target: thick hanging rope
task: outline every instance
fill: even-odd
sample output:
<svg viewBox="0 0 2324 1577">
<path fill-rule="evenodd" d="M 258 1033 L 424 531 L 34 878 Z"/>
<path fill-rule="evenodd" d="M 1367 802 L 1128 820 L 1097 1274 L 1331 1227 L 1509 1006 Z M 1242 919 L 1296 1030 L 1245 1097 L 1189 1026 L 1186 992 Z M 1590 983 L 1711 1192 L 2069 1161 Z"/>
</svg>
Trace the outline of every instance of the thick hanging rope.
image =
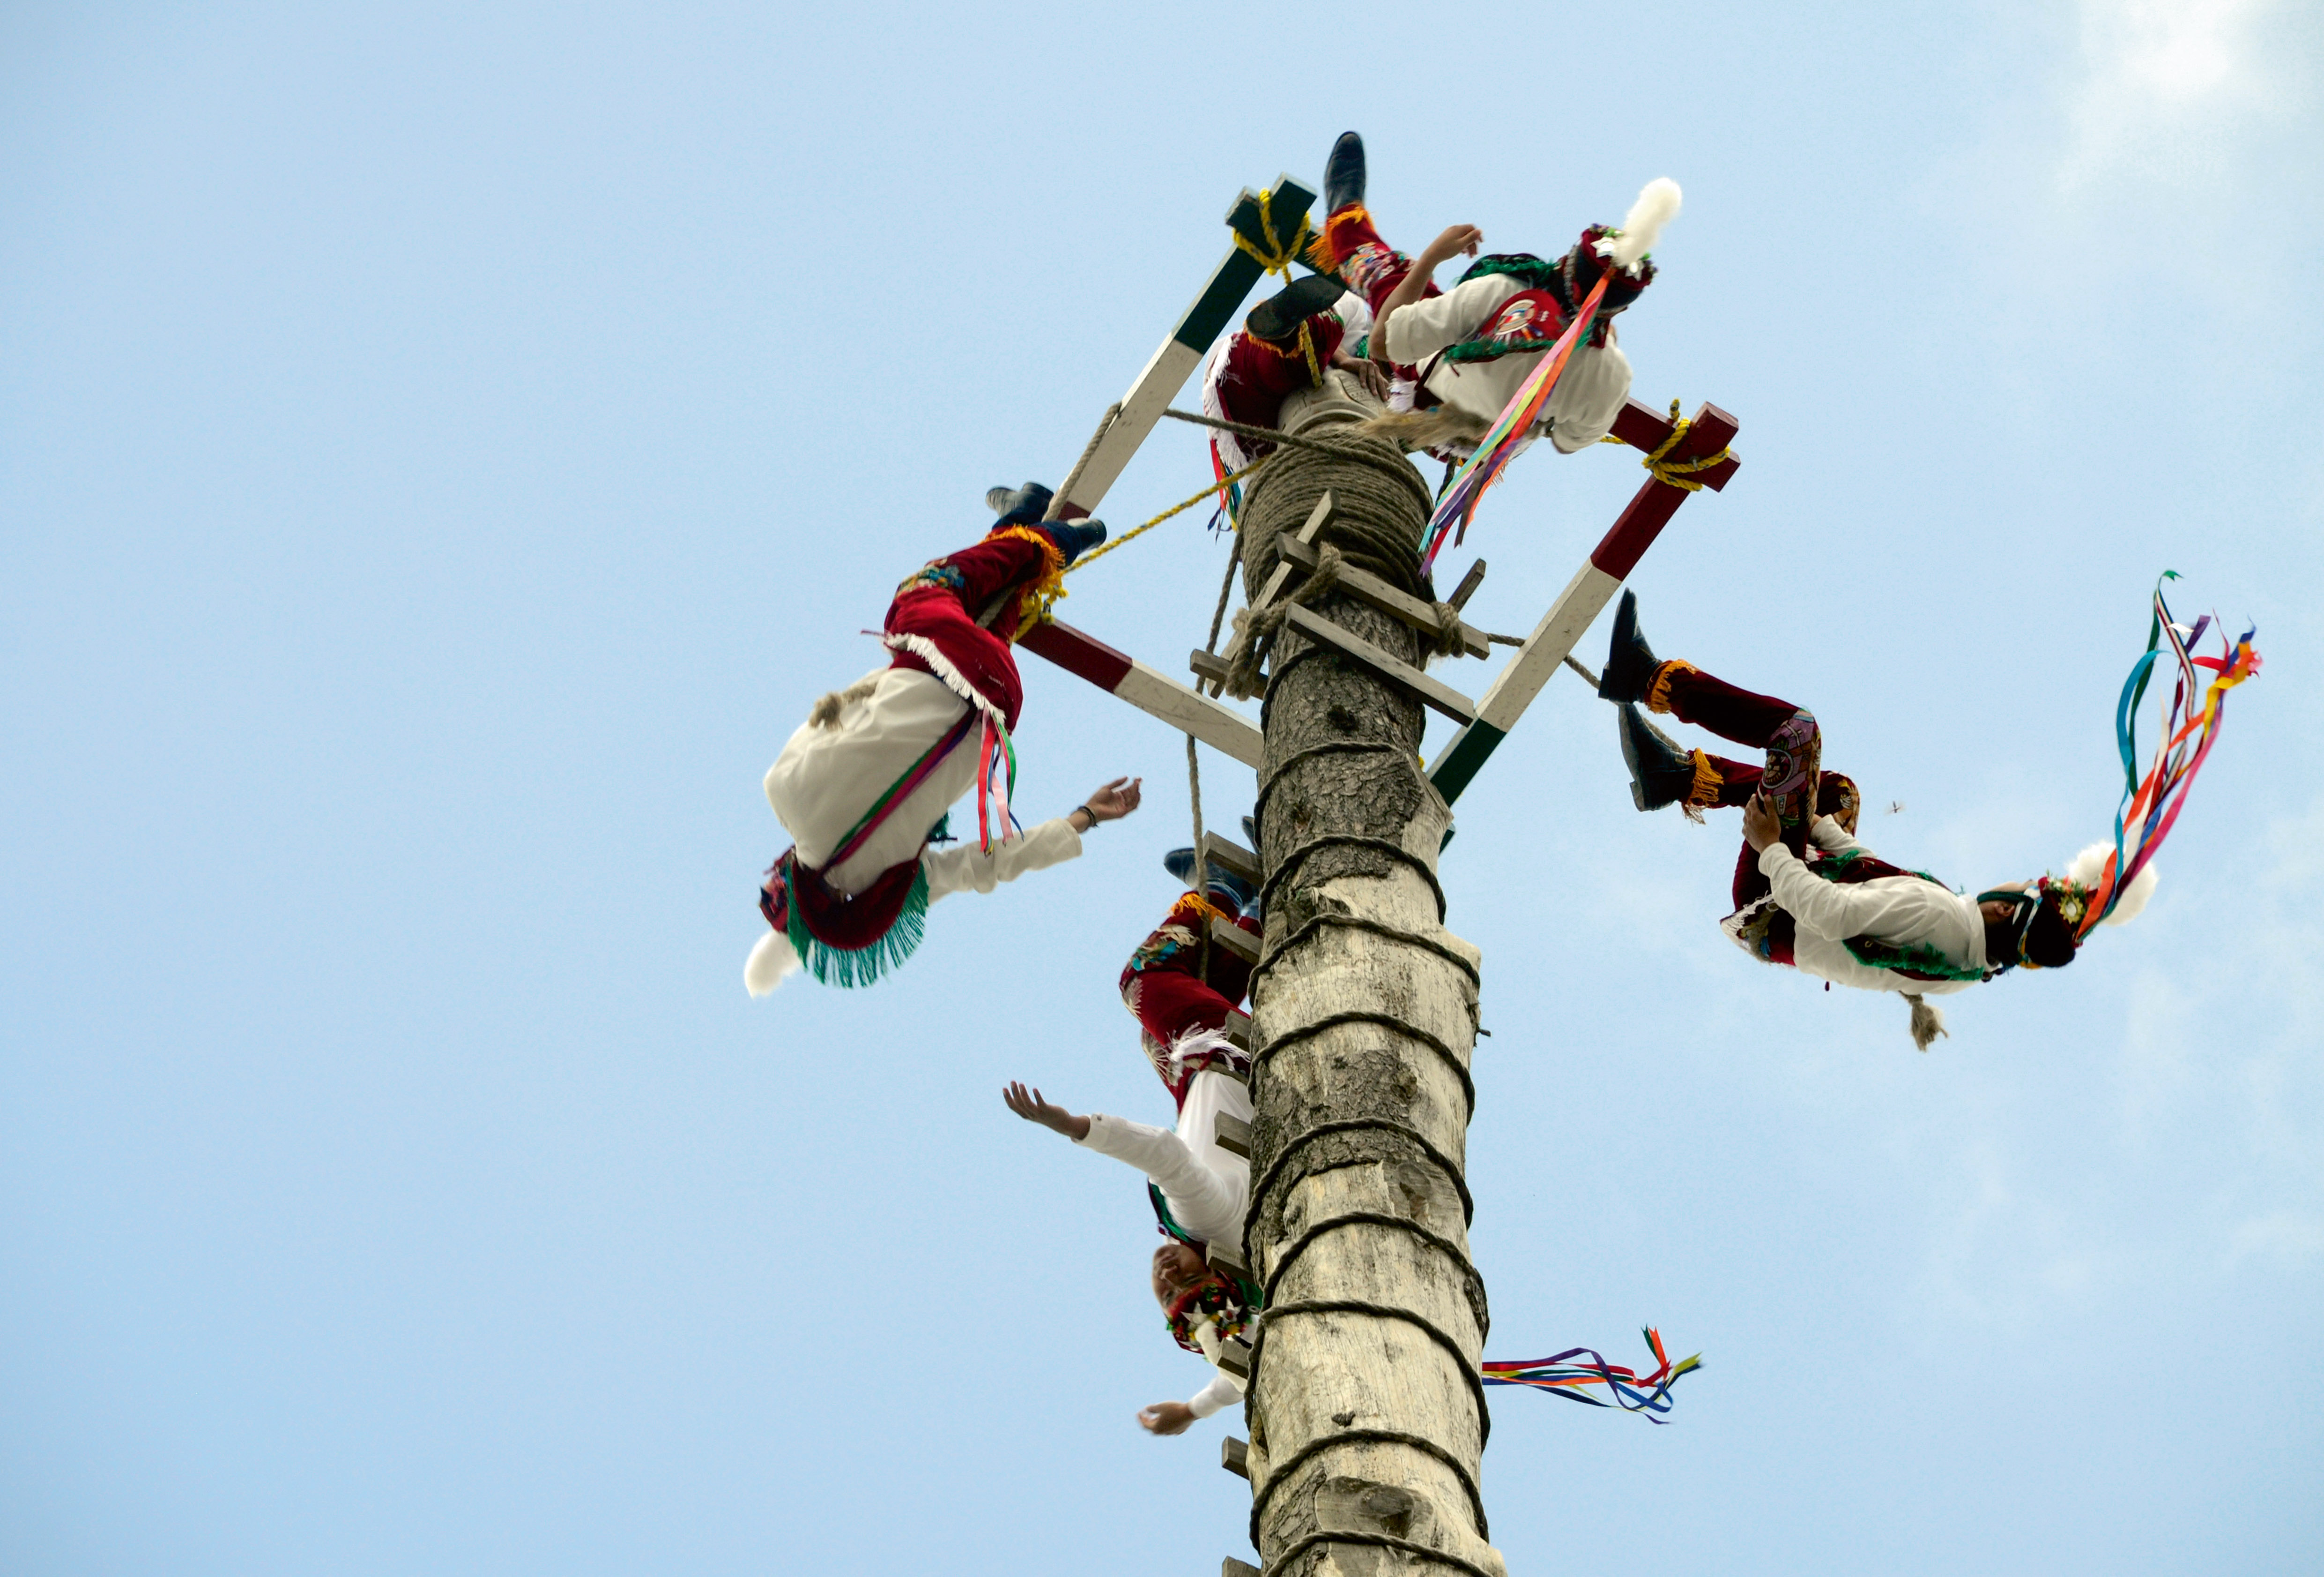
<svg viewBox="0 0 2324 1577">
<path fill-rule="evenodd" d="M 1173 409 L 1166 409 L 1162 415 L 1172 419 L 1217 429 L 1272 445 L 1305 448 L 1329 454 L 1336 452 L 1327 445 L 1314 439 L 1289 435 L 1274 429 L 1231 421 Z"/>
<path fill-rule="evenodd" d="M 1122 409 L 1121 403 L 1118 401 L 1108 407 L 1095 430 L 1062 485 L 1056 490 L 1044 516 L 1045 520 L 1056 520 L 1093 456 Z"/>
</svg>

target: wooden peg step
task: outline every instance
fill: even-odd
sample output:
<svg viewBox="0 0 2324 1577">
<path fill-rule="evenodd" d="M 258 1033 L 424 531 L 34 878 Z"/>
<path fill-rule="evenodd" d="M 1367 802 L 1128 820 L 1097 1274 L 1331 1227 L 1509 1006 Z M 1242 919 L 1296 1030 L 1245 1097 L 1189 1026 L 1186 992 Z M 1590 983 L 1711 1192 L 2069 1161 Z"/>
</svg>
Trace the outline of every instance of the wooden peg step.
<svg viewBox="0 0 2324 1577">
<path fill-rule="evenodd" d="M 1333 506 L 1333 494 L 1326 490 L 1320 497 L 1302 528 L 1288 540 L 1312 546 L 1322 527 L 1328 520 Z M 1250 604 L 1254 613 L 1269 605 L 1283 590 L 1295 569 L 1289 563 L 1279 561 L 1265 584 L 1259 597 Z"/>
<path fill-rule="evenodd" d="M 1228 1338 L 1222 1343 L 1218 1366 L 1236 1379 L 1248 1380 L 1251 1349 L 1250 1344 L 1239 1336 Z"/>
<path fill-rule="evenodd" d="M 1251 1048 L 1250 1031 L 1251 1020 L 1248 1014 L 1237 1010 L 1230 1010 L 1222 1032 L 1231 1044 L 1247 1054 Z"/>
<path fill-rule="evenodd" d="M 1222 1577 L 1262 1577 L 1261 1569 L 1231 1556 L 1224 1558 L 1222 1570 Z"/>
<path fill-rule="evenodd" d="M 1224 1470 L 1248 1480 L 1250 1476 L 1248 1464 L 1248 1449 L 1245 1442 L 1231 1436 L 1222 1438 L 1222 1465 Z"/>
<path fill-rule="evenodd" d="M 1214 1140 L 1218 1147 L 1246 1160 L 1251 1157 L 1251 1129 L 1249 1123 L 1226 1112 L 1220 1112 L 1215 1116 Z"/>
<path fill-rule="evenodd" d="M 1214 695 L 1218 687 L 1222 687 L 1230 672 L 1230 666 L 1223 657 L 1216 653 L 1197 649 L 1190 652 L 1189 668 L 1201 680 L 1213 686 Z"/>
<path fill-rule="evenodd" d="M 1238 1247 L 1221 1240 L 1213 1240 L 1206 1245 L 1205 1257 L 1208 1263 L 1238 1277 L 1248 1277 L 1249 1267 L 1242 1258 Z"/>
<path fill-rule="evenodd" d="M 1466 604 L 1480 586 L 1487 573 L 1487 562 L 1480 558 L 1471 565 L 1448 600 L 1457 608 L 1465 609 Z"/>
<path fill-rule="evenodd" d="M 1476 720 L 1477 706 L 1463 696 L 1371 643 L 1296 604 L 1287 609 L 1287 623 L 1303 634 L 1370 667 L 1386 678 L 1409 690 L 1426 706 L 1464 725 Z"/>
<path fill-rule="evenodd" d="M 1259 943 L 1250 933 L 1225 920 L 1213 918 L 1211 922 L 1210 936 L 1213 942 L 1255 965 L 1260 959 Z"/>
<path fill-rule="evenodd" d="M 1434 606 L 1397 589 L 1365 570 L 1347 566 L 1341 570 L 1335 586 L 1368 604 L 1434 637 L 1441 627 Z M 1294 540 L 1281 544 L 1284 559 L 1311 572 L 1321 565 L 1321 550 L 1313 545 Z M 1491 645 L 1484 633 L 1463 622 L 1458 624 L 1462 655 L 1481 658 L 1489 654 Z"/>
<path fill-rule="evenodd" d="M 1210 866 L 1225 870 L 1256 888 L 1261 883 L 1262 878 L 1257 855 L 1250 851 L 1213 832 L 1205 831 L 1203 836 L 1200 852 L 1204 861 Z"/>
</svg>

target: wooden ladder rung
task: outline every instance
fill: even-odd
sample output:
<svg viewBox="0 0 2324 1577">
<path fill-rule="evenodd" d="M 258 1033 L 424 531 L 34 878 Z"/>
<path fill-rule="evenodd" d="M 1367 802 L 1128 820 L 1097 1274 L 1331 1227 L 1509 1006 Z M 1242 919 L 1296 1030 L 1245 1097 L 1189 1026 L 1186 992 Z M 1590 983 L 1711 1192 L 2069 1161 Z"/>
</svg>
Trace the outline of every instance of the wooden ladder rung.
<svg viewBox="0 0 2324 1577">
<path fill-rule="evenodd" d="M 1434 637 L 1441 628 L 1434 606 L 1396 588 L 1367 571 L 1350 566 L 1342 568 L 1334 586 L 1359 600 Z M 1312 544 L 1293 540 L 1281 544 L 1283 558 L 1312 572 L 1319 567 L 1322 551 Z M 1462 655 L 1480 658 L 1489 656 L 1491 645 L 1484 633 L 1463 622 L 1458 625 Z"/>
<path fill-rule="evenodd" d="M 1202 683 L 1206 683 L 1213 687 L 1213 694 L 1224 683 L 1230 672 L 1230 666 L 1223 657 L 1216 653 L 1197 649 L 1190 652 L 1189 667 Z"/>
<path fill-rule="evenodd" d="M 1221 1577 L 1263 1577 L 1261 1569 L 1231 1556 L 1223 1559 Z"/>
<path fill-rule="evenodd" d="M 1247 1054 L 1251 1050 L 1250 1033 L 1250 1019 L 1246 1013 L 1234 1010 L 1230 1010 L 1222 1032 L 1228 1040 L 1239 1049 Z"/>
<path fill-rule="evenodd" d="M 1205 1257 L 1207 1262 L 1233 1275 L 1247 1277 L 1249 1268 L 1237 1246 L 1220 1240 L 1213 1240 L 1206 1245 Z"/>
<path fill-rule="evenodd" d="M 1307 520 L 1297 532 L 1279 545 L 1286 548 L 1291 541 L 1311 546 L 1317 534 L 1331 514 L 1333 505 L 1333 494 L 1327 491 L 1321 495 Z M 1255 613 L 1269 605 L 1283 590 L 1296 567 L 1287 561 L 1278 561 L 1257 599 L 1250 604 L 1250 610 Z"/>
<path fill-rule="evenodd" d="M 1230 1435 L 1222 1439 L 1222 1465 L 1224 1470 L 1248 1480 L 1250 1477 L 1248 1462 L 1248 1449 L 1245 1442 Z"/>
<path fill-rule="evenodd" d="M 1215 1117 L 1214 1139 L 1217 1147 L 1247 1160 L 1251 1157 L 1251 1129 L 1249 1123 L 1226 1112 L 1220 1112 Z"/>
<path fill-rule="evenodd" d="M 1346 657 L 1365 664 L 1386 678 L 1414 693 L 1425 705 L 1465 725 L 1476 720 L 1477 706 L 1467 697 L 1367 641 L 1296 604 L 1287 610 L 1287 623 L 1310 638 L 1331 646 Z"/>
</svg>

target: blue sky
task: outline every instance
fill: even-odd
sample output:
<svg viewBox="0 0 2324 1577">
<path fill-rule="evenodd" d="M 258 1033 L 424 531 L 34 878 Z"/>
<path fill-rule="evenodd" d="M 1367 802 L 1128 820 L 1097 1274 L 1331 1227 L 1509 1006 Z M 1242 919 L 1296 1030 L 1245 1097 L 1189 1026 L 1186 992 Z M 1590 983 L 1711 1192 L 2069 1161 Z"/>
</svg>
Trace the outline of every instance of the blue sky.
<svg viewBox="0 0 2324 1577">
<path fill-rule="evenodd" d="M 1004 1078 L 1131 1117 L 1167 1114 L 1111 982 L 1173 891 L 1157 862 L 1187 825 L 1181 740 L 1030 658 L 1020 802 L 1053 814 L 1119 771 L 1146 775 L 1149 807 L 1065 869 L 937 909 L 923 952 L 878 991 L 742 992 L 755 875 L 781 844 L 758 779 L 812 697 L 874 665 L 867 639 L 897 578 L 979 530 L 985 486 L 1062 473 L 1218 257 L 1227 199 L 1365 130 L 1380 223 L 1406 244 L 1473 221 L 1495 249 L 1555 250 L 1664 173 L 1688 194 L 1624 336 L 1642 400 L 1720 402 L 1741 421 L 1737 484 L 1689 503 L 1634 578 L 1657 649 L 1815 707 L 1880 853 L 1971 885 L 2057 867 L 2112 815 L 2111 707 L 2159 570 L 2184 572 L 2183 606 L 2258 622 L 2266 673 L 2240 693 L 2144 918 L 2056 973 L 1955 998 L 1950 1039 L 1915 1056 L 1897 1006 L 1753 967 L 1716 932 L 1737 831 L 1630 809 L 1608 709 L 1560 678 L 1465 798 L 1444 872 L 1452 925 L 1486 956 L 1471 1173 L 1498 1356 L 1637 1351 L 1641 1322 L 1706 1357 L 1668 1428 L 1499 1393 L 1485 1489 L 1511 1571 L 2293 1573 L 2324 1562 L 2324 1071 L 2319 505 L 2319 19 L 2289 0 L 1665 9 L 1651 23 L 1568 10 L 930 7 L 14 5 L 0 19 L 0 503 L 6 894 L 0 918 L 0 1567 L 30 1574 L 1205 1571 L 1245 1545 L 1245 1487 L 1215 1466 L 1222 1419 L 1157 1441 L 1130 1415 L 1201 1382 L 1139 1290 L 1151 1231 L 1134 1179 L 1006 1115 Z M 1480 622 L 1526 630 L 1641 477 L 1610 448 L 1526 458 L 1480 515 Z M 1077 578 L 1065 615 L 1168 669 L 1201 638 L 1224 551 L 1189 514 Z M 1174 428 L 1146 447 L 1103 512 L 1130 524 L 1200 485 L 1201 441 Z M 1206 760 L 1213 820 L 1248 807 L 1249 775 Z"/>
</svg>

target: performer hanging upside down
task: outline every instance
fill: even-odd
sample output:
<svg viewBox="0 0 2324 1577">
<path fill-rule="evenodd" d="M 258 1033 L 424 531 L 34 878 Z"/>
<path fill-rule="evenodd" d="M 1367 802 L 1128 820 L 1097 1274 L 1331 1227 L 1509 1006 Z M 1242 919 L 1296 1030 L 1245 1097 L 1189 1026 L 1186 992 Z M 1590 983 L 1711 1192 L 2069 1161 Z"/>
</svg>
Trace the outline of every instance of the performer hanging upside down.
<svg viewBox="0 0 2324 1577">
<path fill-rule="evenodd" d="M 2073 963 L 2112 844 L 2097 845 L 2076 857 L 2067 876 L 2003 884 L 1970 898 L 1953 892 L 1934 877 L 1880 862 L 1855 835 L 1860 800 L 1854 782 L 1834 771 L 1819 774 L 1812 816 L 1787 836 L 1774 803 L 1778 795 L 1805 798 L 1804 762 L 1820 756 L 1821 735 L 1812 714 L 1786 701 L 1738 689 L 1681 660 L 1659 661 L 1637 629 L 1636 595 L 1623 594 L 1599 695 L 1621 706 L 1620 736 L 1635 802 L 1644 811 L 1680 803 L 1697 820 L 1705 807 L 1742 807 L 1745 844 L 1736 868 L 1726 933 L 1753 956 L 1847 986 L 1899 992 L 1912 1004 L 1914 1041 L 1923 1051 L 1943 1031 L 1942 1016 L 1923 999 L 1963 990 L 2019 966 L 2053 969 Z M 1678 749 L 1646 724 L 1639 703 L 1767 753 L 1765 766 Z M 2157 877 L 2150 863 L 2138 872 L 2104 923 L 2123 924 L 2144 907 Z"/>
<path fill-rule="evenodd" d="M 1561 452 L 1572 453 L 1606 435 L 1628 394 L 1631 374 L 1609 319 L 1630 306 L 1656 275 L 1645 252 L 1678 207 L 1679 189 L 1665 180 L 1649 185 L 1621 230 L 1592 225 L 1562 257 L 1551 262 L 1526 253 L 1480 256 L 1450 292 L 1440 292 L 1431 278 L 1435 268 L 1457 255 L 1477 255 L 1483 235 L 1473 225 L 1448 227 L 1415 259 L 1395 250 L 1380 236 L 1364 203 L 1367 168 L 1361 138 L 1349 131 L 1333 144 L 1324 174 L 1325 225 L 1308 257 L 1365 299 L 1375 318 L 1367 346 L 1370 358 L 1395 373 L 1400 409 L 1438 410 L 1445 420 L 1427 431 L 1414 428 L 1414 440 L 1431 447 L 1469 447 L 1496 420 L 1567 327 L 1609 265 L 1615 272 L 1586 341 L 1575 350 L 1542 413 L 1541 427 Z"/>
<path fill-rule="evenodd" d="M 1253 1115 L 1246 1083 L 1249 1058 L 1222 1031 L 1247 986 L 1250 967 L 1225 948 L 1210 948 L 1206 979 L 1202 938 L 1213 916 L 1257 935 L 1257 900 L 1239 878 L 1213 870 L 1205 893 L 1187 892 L 1132 955 L 1121 976 L 1122 999 L 1139 1020 L 1146 1053 L 1179 1108 L 1176 1130 L 1158 1129 L 1100 1113 L 1071 1114 L 1019 1082 L 1005 1087 L 1004 1101 L 1013 1112 L 1142 1170 L 1165 1241 L 1152 1258 L 1149 1285 L 1177 1344 L 1218 1364 L 1226 1339 L 1246 1333 L 1260 1298 L 1256 1288 L 1210 1266 L 1204 1250 L 1214 1238 L 1240 1249 L 1249 1185 L 1249 1163 L 1215 1142 L 1221 1113 L 1248 1123 Z M 1223 1369 L 1188 1400 L 1157 1403 L 1139 1412 L 1139 1424 L 1156 1434 L 1176 1434 L 1241 1397 L 1240 1381 Z M 1166 865 L 1183 881 L 1192 871 L 1194 850 L 1183 849 L 1166 858 Z"/>
<path fill-rule="evenodd" d="M 1139 780 L 1117 778 L 1069 814 L 1012 836 L 1008 796 L 1022 689 L 1010 647 L 1056 595 L 1064 565 L 1105 537 L 1101 521 L 1043 521 L 1051 490 L 1030 484 L 987 494 L 1000 519 L 980 543 L 929 563 L 900 584 L 887 613 L 882 640 L 892 654 L 888 666 L 818 701 L 764 778 L 767 799 L 795 842 L 766 875 L 759 905 L 770 927 L 746 962 L 746 988 L 761 996 L 802 964 L 826 984 L 867 985 L 908 958 L 920 941 L 927 903 L 950 892 L 995 885 L 1079 854 L 1081 834 L 1138 807 Z M 978 790 L 978 835 L 947 849 L 949 807 L 973 785 Z"/>
</svg>

